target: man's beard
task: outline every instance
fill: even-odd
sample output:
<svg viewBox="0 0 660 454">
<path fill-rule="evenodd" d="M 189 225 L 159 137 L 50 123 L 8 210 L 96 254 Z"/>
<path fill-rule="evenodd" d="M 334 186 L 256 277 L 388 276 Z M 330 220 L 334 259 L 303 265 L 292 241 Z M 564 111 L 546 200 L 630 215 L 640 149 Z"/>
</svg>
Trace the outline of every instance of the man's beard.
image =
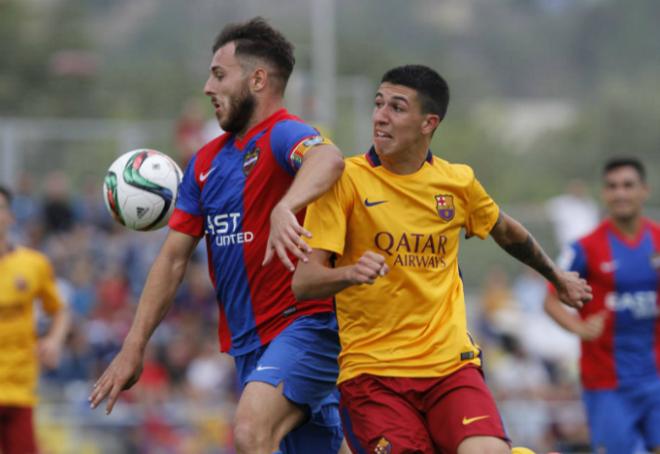
<svg viewBox="0 0 660 454">
<path fill-rule="evenodd" d="M 243 132 L 254 112 L 256 104 L 255 98 L 249 91 L 247 87 L 244 87 L 238 98 L 235 98 L 231 101 L 229 110 L 230 114 L 224 123 L 220 122 L 220 125 L 223 130 L 232 133 L 238 133 Z"/>
</svg>

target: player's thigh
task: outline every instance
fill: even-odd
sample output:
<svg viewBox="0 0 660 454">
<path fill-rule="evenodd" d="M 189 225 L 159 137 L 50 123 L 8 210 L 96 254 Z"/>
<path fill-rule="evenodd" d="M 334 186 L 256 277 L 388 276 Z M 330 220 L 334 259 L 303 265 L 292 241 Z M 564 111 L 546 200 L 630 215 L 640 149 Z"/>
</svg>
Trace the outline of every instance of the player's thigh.
<svg viewBox="0 0 660 454">
<path fill-rule="evenodd" d="M 608 453 L 628 452 L 640 438 L 636 427 L 636 418 L 634 410 L 623 395 L 615 390 L 605 390 L 591 391 L 583 390 L 583 401 L 585 405 L 590 434 L 591 444 L 595 453 L 604 450 Z"/>
<path fill-rule="evenodd" d="M 509 442 L 505 432 L 501 417 L 495 403 L 494 399 L 487 386 L 479 369 L 467 366 L 448 376 L 438 380 L 437 384 L 427 391 L 425 401 L 427 425 L 435 445 L 444 452 L 456 452 L 465 440 L 467 443 L 461 452 L 491 452 L 488 450 L 464 450 L 488 446 L 494 447 L 494 452 L 498 452 L 497 447 L 505 447 L 505 453 Z"/>
<path fill-rule="evenodd" d="M 462 441 L 456 450 L 457 454 L 511 454 L 511 449 L 507 442 L 499 438 L 487 436 L 470 436 Z"/>
<path fill-rule="evenodd" d="M 316 412 L 302 425 L 292 430 L 285 436 L 280 445 L 281 452 L 288 454 L 306 454 L 312 452 L 316 454 L 337 454 L 340 450 L 343 438 L 343 432 L 336 402 L 324 405 Z"/>
<path fill-rule="evenodd" d="M 33 422 L 33 410 L 29 407 L 0 407 L 0 413 L 2 413 L 2 419 L 0 423 L 0 453 L 4 454 L 37 454 L 36 441 Z"/>
<path fill-rule="evenodd" d="M 275 387 L 269 383 L 255 382 L 249 382 L 245 388 L 240 398 L 237 408 L 235 418 L 236 429 L 252 432 L 262 431 L 267 435 L 274 434 L 276 442 L 280 440 L 290 431 L 305 421 L 306 414 L 303 408 L 287 399 L 283 393 L 283 383 Z"/>
<path fill-rule="evenodd" d="M 641 397 L 643 404 L 639 406 L 643 409 L 642 419 L 642 432 L 646 448 L 656 454 L 660 454 L 660 379 L 650 384 L 644 389 L 640 390 Z"/>
<path fill-rule="evenodd" d="M 433 453 L 434 449 L 425 422 L 420 413 L 408 400 L 386 383 L 397 379 L 376 377 L 369 375 L 360 375 L 339 385 L 341 395 L 340 410 L 345 437 L 353 453 L 397 454 L 402 453 Z"/>
</svg>

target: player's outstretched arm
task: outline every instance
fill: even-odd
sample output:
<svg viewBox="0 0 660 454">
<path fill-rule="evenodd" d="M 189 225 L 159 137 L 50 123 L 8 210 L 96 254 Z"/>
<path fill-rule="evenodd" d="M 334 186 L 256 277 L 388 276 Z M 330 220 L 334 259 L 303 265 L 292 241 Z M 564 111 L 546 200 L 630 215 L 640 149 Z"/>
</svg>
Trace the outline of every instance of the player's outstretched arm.
<svg viewBox="0 0 660 454">
<path fill-rule="evenodd" d="M 184 276 L 188 261 L 198 242 L 197 238 L 175 231 L 171 229 L 148 275 L 132 325 L 120 351 L 97 381 L 89 398 L 91 408 L 95 408 L 107 397 L 106 414 L 110 413 L 121 391 L 129 388 L 139 380 L 142 369 L 144 351 L 147 343 L 153 332 L 166 314 L 177 289 Z"/>
<path fill-rule="evenodd" d="M 292 289 L 296 298 L 300 301 L 304 300 L 329 297 L 352 285 L 373 284 L 377 278 L 388 273 L 389 269 L 383 256 L 371 251 L 366 251 L 354 265 L 333 268 L 330 263 L 331 253 L 325 250 L 313 249 L 307 262 L 299 262 L 292 281 Z"/>
<path fill-rule="evenodd" d="M 40 362 L 46 367 L 50 369 L 57 368 L 60 362 L 61 354 L 70 326 L 70 322 L 71 318 L 70 311 L 68 304 L 63 304 L 57 312 L 52 315 L 51 325 L 47 335 L 39 342 L 38 349 L 38 354 Z"/>
<path fill-rule="evenodd" d="M 561 301 L 570 306 L 578 308 L 582 307 L 583 303 L 591 300 L 591 289 L 584 279 L 581 279 L 577 273 L 564 271 L 558 268 L 532 236 L 519 222 L 504 213 L 500 212 L 499 218 L 490 233 L 494 240 L 509 254 L 537 271 L 553 284 Z"/>
<path fill-rule="evenodd" d="M 578 335 L 581 339 L 589 341 L 598 338 L 603 332 L 607 315 L 606 310 L 593 314 L 583 320 L 574 312 L 564 306 L 553 293 L 549 292 L 546 296 L 544 303 L 544 311 L 563 328 L 572 333 Z"/>
<path fill-rule="evenodd" d="M 279 258 L 290 271 L 294 271 L 294 266 L 287 254 L 287 250 L 302 261 L 306 261 L 311 249 L 301 237 L 311 237 L 311 233 L 304 229 L 297 220 L 295 214 L 326 192 L 340 177 L 344 168 L 343 156 L 338 148 L 330 144 L 316 146 L 304 154 L 302 165 L 298 171 L 289 190 L 271 212 L 270 221 L 270 231 L 263 265 L 268 264 L 276 254 Z"/>
</svg>

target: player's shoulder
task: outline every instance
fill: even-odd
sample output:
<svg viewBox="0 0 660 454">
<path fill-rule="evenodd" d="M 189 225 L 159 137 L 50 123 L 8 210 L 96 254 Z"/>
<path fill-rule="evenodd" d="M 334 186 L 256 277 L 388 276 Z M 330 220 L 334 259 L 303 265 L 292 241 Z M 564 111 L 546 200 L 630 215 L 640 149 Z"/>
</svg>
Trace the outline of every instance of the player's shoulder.
<svg viewBox="0 0 660 454">
<path fill-rule="evenodd" d="M 468 184 L 472 182 L 475 177 L 475 173 L 472 167 L 467 164 L 461 163 L 453 163 L 437 156 L 433 156 L 432 166 L 435 171 L 442 174 L 444 178 L 448 178 L 459 184 L 461 183 Z"/>
<path fill-rule="evenodd" d="M 28 262 L 36 266 L 44 266 L 49 264 L 50 262 L 49 258 L 43 253 L 35 249 L 30 248 L 25 246 L 16 246 L 15 253 L 20 257 L 22 261 Z"/>
<path fill-rule="evenodd" d="M 656 221 L 652 219 L 644 217 L 643 220 L 644 223 L 647 227 L 649 229 L 655 234 L 660 234 L 660 222 Z"/>
<path fill-rule="evenodd" d="M 583 246 L 595 245 L 596 247 L 600 247 L 600 244 L 607 240 L 607 233 L 612 229 L 611 224 L 609 220 L 605 219 L 598 224 L 595 228 L 574 242 L 574 244 L 579 244 Z"/>
</svg>

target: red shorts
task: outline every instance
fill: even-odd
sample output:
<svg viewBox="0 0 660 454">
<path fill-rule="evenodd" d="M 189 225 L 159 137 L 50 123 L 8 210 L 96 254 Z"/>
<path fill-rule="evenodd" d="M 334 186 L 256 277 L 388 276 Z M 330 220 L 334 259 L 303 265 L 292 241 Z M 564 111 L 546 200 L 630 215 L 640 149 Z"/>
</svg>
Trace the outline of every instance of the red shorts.
<svg viewBox="0 0 660 454">
<path fill-rule="evenodd" d="M 346 440 L 354 453 L 396 454 L 401 453 L 431 453 L 438 452 L 455 453 L 460 443 L 466 438 L 472 436 L 493 436 L 509 442 L 493 398 L 485 383 L 481 370 L 473 366 L 466 366 L 445 377 L 431 378 L 409 378 L 383 377 L 365 374 L 346 381 L 338 385 L 341 394 L 340 409 Z"/>
<path fill-rule="evenodd" d="M 5 454 L 37 454 L 37 449 L 33 426 L 33 411 L 31 407 L 6 406 L 0 405 L 0 453 Z"/>
</svg>

